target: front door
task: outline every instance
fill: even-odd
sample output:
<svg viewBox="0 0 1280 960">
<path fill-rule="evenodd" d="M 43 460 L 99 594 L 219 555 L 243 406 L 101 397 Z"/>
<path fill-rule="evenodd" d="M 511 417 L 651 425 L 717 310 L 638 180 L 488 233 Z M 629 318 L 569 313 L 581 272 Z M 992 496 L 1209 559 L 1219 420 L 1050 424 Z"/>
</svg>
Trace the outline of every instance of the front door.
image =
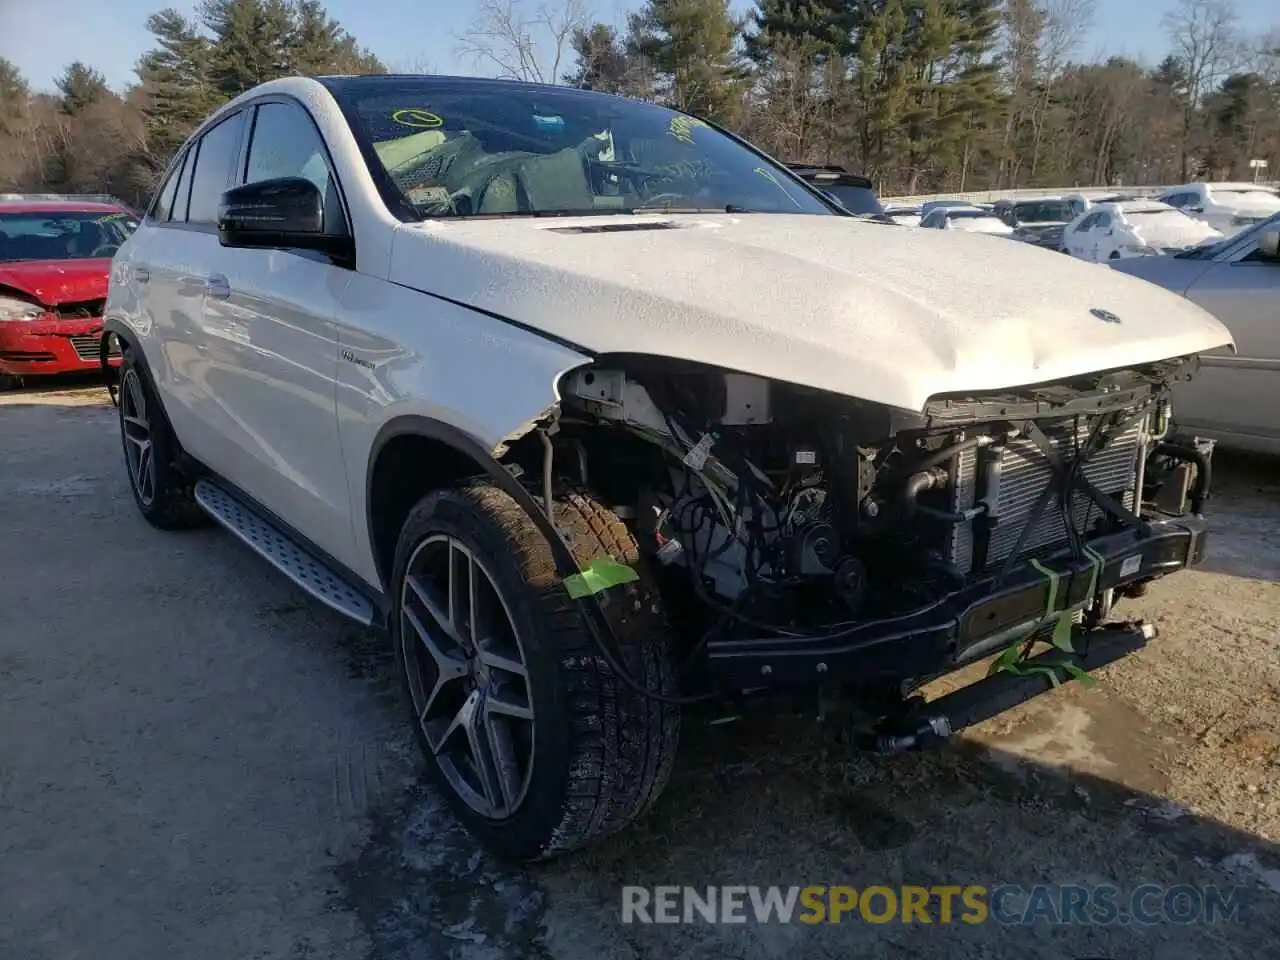
<svg viewBox="0 0 1280 960">
<path fill-rule="evenodd" d="M 237 476 L 231 478 L 265 507 L 335 559 L 350 566 L 353 541 L 348 488 L 337 428 L 335 391 L 338 350 L 334 320 L 341 294 L 352 275 L 319 252 L 281 249 L 221 249 L 206 292 L 204 322 L 220 352 L 210 371 L 210 390 L 222 408 L 240 447 Z M 309 114 L 295 101 L 268 101 L 255 107 L 242 182 L 250 183 L 283 177 L 304 177 L 317 183 L 326 199 L 326 215 L 339 230 L 348 228 L 328 157 Z"/>
<path fill-rule="evenodd" d="M 1260 259 L 1254 242 L 1233 254 L 1232 259 L 1216 263 L 1195 281 L 1185 295 L 1225 323 L 1236 341 L 1237 353 L 1233 356 L 1221 350 L 1202 357 L 1200 374 L 1181 388 L 1183 406 L 1194 419 L 1194 424 L 1214 433 L 1236 434 L 1247 444 L 1280 442 L 1280 262 Z"/>
</svg>

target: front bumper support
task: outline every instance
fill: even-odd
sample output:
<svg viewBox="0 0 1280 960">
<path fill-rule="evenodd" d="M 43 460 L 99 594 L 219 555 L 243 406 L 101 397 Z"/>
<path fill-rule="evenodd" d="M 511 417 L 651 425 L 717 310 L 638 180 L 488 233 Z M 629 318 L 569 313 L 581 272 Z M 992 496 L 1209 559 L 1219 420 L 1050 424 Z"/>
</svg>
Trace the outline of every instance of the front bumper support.
<svg viewBox="0 0 1280 960">
<path fill-rule="evenodd" d="M 821 681 L 856 682 L 906 679 L 944 674 L 985 656 L 1031 633 L 1045 620 L 1050 588 L 1049 579 L 1028 560 L 1014 566 L 1004 578 L 988 577 L 905 615 L 863 623 L 840 632 L 800 637 L 775 636 L 709 641 L 707 651 L 711 676 L 730 689 L 747 689 L 767 685 Z M 1205 555 L 1206 523 L 1197 515 L 1172 518 L 1143 517 L 1145 530 L 1125 529 L 1088 541 L 1088 546 L 1103 559 L 1095 587 L 1098 592 L 1147 581 L 1199 564 Z M 1073 559 L 1069 551 L 1039 561 L 1058 576 L 1055 611 L 1064 611 L 1087 601 L 1093 561 Z"/>
<path fill-rule="evenodd" d="M 976 681 L 937 699 L 920 704 L 918 708 L 897 719 L 886 721 L 861 740 L 860 746 L 880 754 L 893 754 L 930 746 L 949 738 L 952 734 L 996 716 L 1073 679 L 1073 672 L 1065 667 L 1069 662 L 1078 672 L 1097 670 L 1144 648 L 1156 632 L 1149 624 L 1108 624 L 1090 631 L 1076 629 L 1074 637 L 1075 654 L 1055 649 L 1024 661 L 1023 668 L 1039 668 L 1019 674 L 997 673 Z M 1051 681 L 1042 668 L 1051 669 L 1058 682 Z"/>
</svg>

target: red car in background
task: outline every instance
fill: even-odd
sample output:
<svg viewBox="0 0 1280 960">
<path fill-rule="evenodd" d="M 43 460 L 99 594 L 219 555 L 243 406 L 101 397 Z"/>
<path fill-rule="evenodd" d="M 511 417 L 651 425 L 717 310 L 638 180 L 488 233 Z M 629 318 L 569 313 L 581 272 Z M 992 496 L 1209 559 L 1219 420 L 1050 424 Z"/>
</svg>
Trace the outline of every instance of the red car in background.
<svg viewBox="0 0 1280 960">
<path fill-rule="evenodd" d="M 105 198 L 0 196 L 0 389 L 20 385 L 27 377 L 99 369 L 104 307 L 112 256 L 141 219 L 124 204 Z"/>
</svg>

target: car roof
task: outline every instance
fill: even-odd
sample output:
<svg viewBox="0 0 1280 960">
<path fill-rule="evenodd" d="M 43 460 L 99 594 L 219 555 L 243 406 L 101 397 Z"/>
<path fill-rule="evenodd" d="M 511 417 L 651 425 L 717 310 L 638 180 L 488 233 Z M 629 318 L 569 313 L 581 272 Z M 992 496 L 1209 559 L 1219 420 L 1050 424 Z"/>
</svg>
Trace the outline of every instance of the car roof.
<svg viewBox="0 0 1280 960">
<path fill-rule="evenodd" d="M 0 200 L 0 213 L 116 213 L 129 213 L 123 206 L 101 202 L 67 200 L 67 201 L 46 200 L 32 201 Z"/>
<path fill-rule="evenodd" d="M 1109 201 L 1095 204 L 1091 212 L 1143 213 L 1152 213 L 1169 211 L 1177 209 L 1158 200 L 1126 199 L 1118 201 Z"/>
</svg>

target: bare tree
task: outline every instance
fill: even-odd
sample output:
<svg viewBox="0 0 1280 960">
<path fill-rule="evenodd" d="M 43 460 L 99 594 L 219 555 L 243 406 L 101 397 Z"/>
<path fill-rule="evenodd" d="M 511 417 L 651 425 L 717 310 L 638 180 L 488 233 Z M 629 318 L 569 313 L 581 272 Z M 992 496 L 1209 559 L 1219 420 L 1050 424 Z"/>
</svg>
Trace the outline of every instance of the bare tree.
<svg viewBox="0 0 1280 960">
<path fill-rule="evenodd" d="M 1163 17 L 1162 23 L 1171 44 L 1171 53 L 1181 66 L 1185 86 L 1183 90 L 1183 124 L 1180 157 L 1181 179 L 1188 177 L 1190 145 L 1194 123 L 1204 98 L 1242 59 L 1243 47 L 1236 29 L 1237 17 L 1232 0 L 1180 0 L 1178 6 Z"/>
<path fill-rule="evenodd" d="M 1080 41 L 1092 24 L 1095 10 L 1095 0 L 1043 0 L 1038 9 L 1042 24 L 1037 71 L 1040 89 L 1040 98 L 1032 114 L 1033 140 L 1030 174 L 1034 177 L 1038 167 L 1046 119 L 1051 104 L 1054 86 Z"/>
<path fill-rule="evenodd" d="M 460 36 L 459 54 L 471 58 L 479 68 L 494 70 L 501 78 L 544 83 L 559 83 L 575 30 L 585 29 L 589 15 L 584 0 L 544 0 L 531 8 L 529 0 L 481 0 L 472 23 Z"/>
</svg>

